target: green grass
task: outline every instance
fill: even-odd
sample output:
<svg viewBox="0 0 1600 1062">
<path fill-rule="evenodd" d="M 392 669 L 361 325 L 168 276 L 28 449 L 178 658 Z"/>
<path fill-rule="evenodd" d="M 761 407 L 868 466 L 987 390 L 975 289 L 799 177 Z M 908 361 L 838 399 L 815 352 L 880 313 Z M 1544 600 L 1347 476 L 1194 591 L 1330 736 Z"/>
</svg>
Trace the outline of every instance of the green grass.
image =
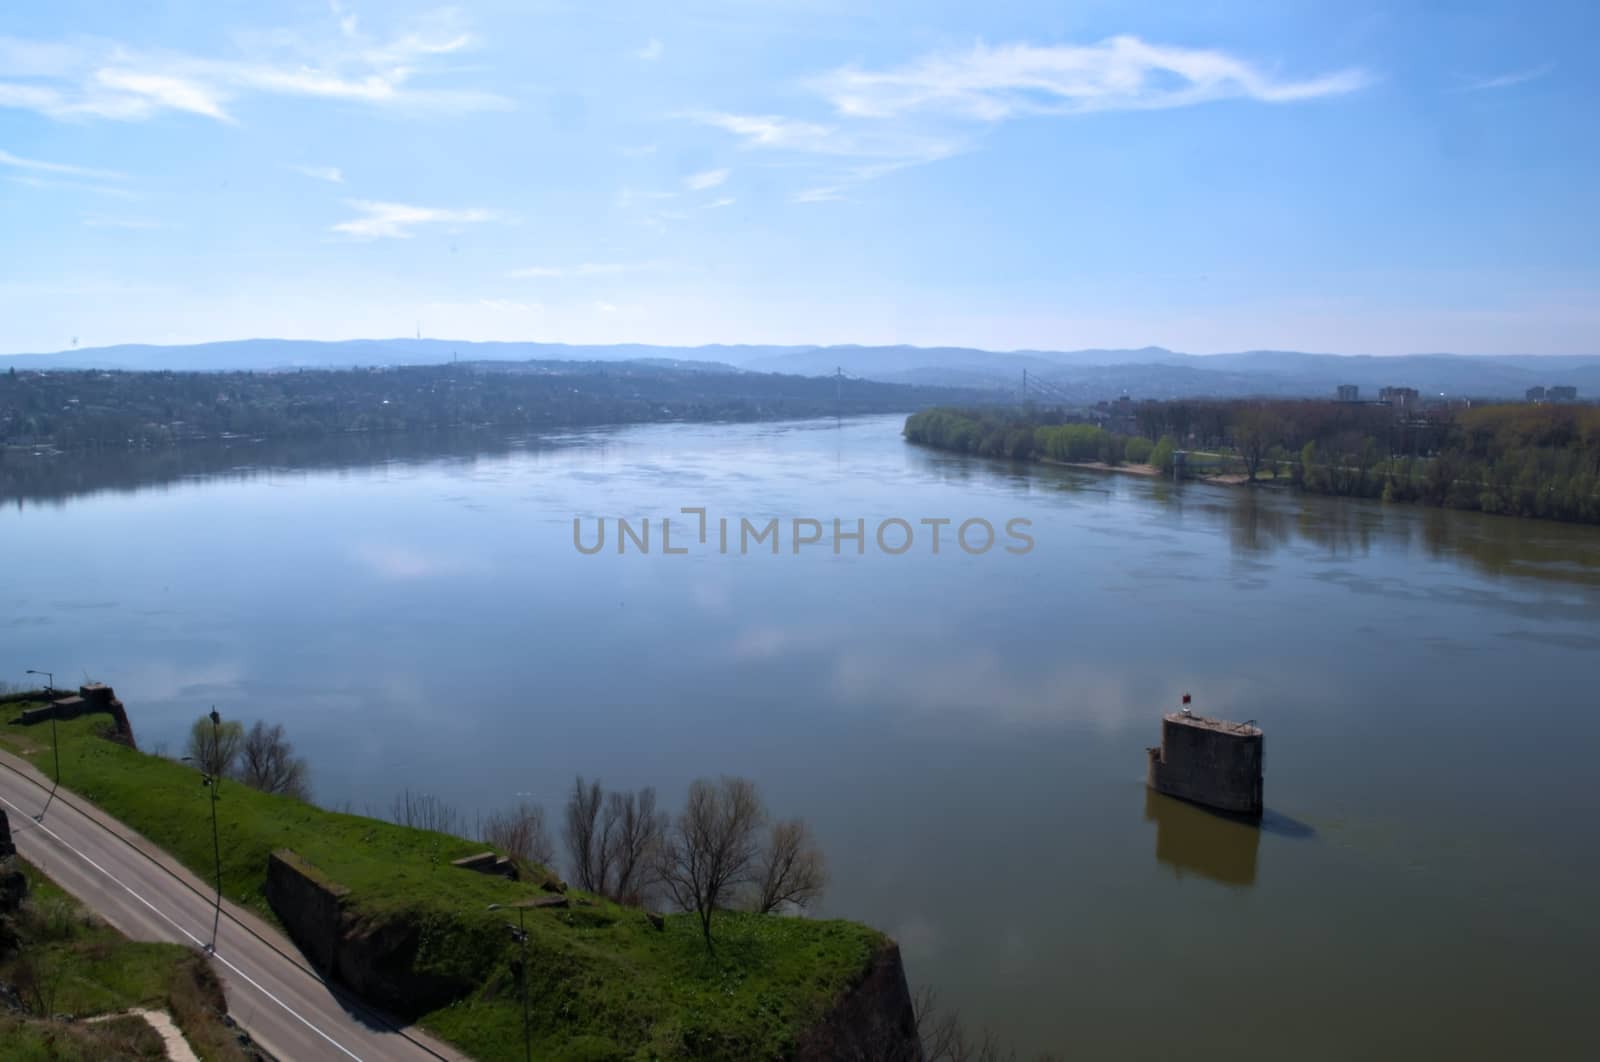
<svg viewBox="0 0 1600 1062">
<path fill-rule="evenodd" d="M 241 1059 L 230 1032 L 219 1022 L 224 1003 L 220 987 L 199 955 L 177 944 L 130 941 L 86 910 L 35 867 L 18 858 L 29 887 L 22 909 L 9 917 L 6 948 L 0 948 L 0 980 L 16 986 L 29 1015 L 11 1014 L 0 1032 L 0 1058 L 165 1058 L 159 1036 L 139 1017 L 70 1026 L 52 1019 L 57 1015 L 89 1016 L 115 1014 L 138 1006 L 169 1010 L 200 1055 L 207 1060 Z"/>
<path fill-rule="evenodd" d="M 724 1058 L 779 1059 L 826 1005 L 863 973 L 883 936 L 855 923 L 718 913 L 715 954 L 708 956 L 693 916 L 668 916 L 664 932 L 650 926 L 642 912 L 570 890 L 571 908 L 526 911 L 535 1057 L 560 1060 Z M 225 781 L 218 804 L 225 895 L 272 917 L 263 895 L 268 855 L 277 848 L 291 848 L 327 878 L 351 890 L 346 902 L 375 927 L 397 919 L 422 928 L 422 943 L 414 968 L 470 986 L 450 1005 L 419 1017 L 422 1024 L 480 1059 L 522 1057 L 522 1010 L 506 911 L 487 912 L 490 903 L 510 904 L 539 893 L 536 886 L 454 869 L 449 860 L 485 850 L 484 844 L 323 809 Z M 133 751 L 95 736 L 103 722 L 92 717 L 60 725 L 62 782 L 165 848 L 201 877 L 211 880 L 213 859 L 207 792 L 190 766 Z M 48 773 L 51 759 L 48 729 L 0 725 L 0 741 Z"/>
<path fill-rule="evenodd" d="M 109 1059 L 161 1061 L 166 1058 L 165 1049 L 158 1034 L 140 1017 L 127 1017 L 90 1025 L 70 1024 L 0 1012 L 0 1058 L 8 1062 L 104 1062 Z"/>
<path fill-rule="evenodd" d="M 28 897 L 16 921 L 21 939 L 21 951 L 0 963 L 0 979 L 17 982 L 20 963 L 33 962 L 42 982 L 48 983 L 44 1008 L 50 1014 L 94 1015 L 119 1011 L 138 1005 L 163 1006 L 174 966 L 190 953 L 180 945 L 130 941 L 88 913 L 37 869 L 19 860 L 29 883 Z"/>
</svg>

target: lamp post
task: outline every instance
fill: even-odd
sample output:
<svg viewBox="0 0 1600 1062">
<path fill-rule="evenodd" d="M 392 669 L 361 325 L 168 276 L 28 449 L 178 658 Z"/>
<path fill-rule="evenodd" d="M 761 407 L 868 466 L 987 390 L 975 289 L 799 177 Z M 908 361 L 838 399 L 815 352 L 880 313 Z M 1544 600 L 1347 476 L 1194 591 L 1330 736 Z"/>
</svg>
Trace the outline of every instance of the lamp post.
<svg viewBox="0 0 1600 1062">
<path fill-rule="evenodd" d="M 525 1059 L 531 1062 L 531 1032 L 528 987 L 527 948 L 528 937 L 524 919 L 525 908 L 520 905 L 514 905 L 518 913 L 518 925 L 513 927 L 507 922 L 507 927 L 520 945 L 520 975 L 523 1010 L 523 1024 L 525 1048 Z M 505 905 L 491 904 L 487 910 L 494 911 L 502 909 Z"/>
<path fill-rule="evenodd" d="M 51 803 L 59 785 L 60 777 L 59 747 L 56 711 L 54 707 L 54 697 L 53 672 L 31 669 L 27 669 L 26 674 L 45 676 L 47 680 L 46 689 L 52 704 L 50 717 L 52 726 L 52 742 L 54 765 L 54 781 L 45 806 L 35 817 L 36 822 L 42 820 Z"/>
<path fill-rule="evenodd" d="M 202 762 L 198 765 L 201 772 L 203 786 L 209 789 L 214 852 L 215 878 L 215 897 L 213 929 L 208 951 L 215 953 L 220 917 L 220 907 L 222 896 L 222 876 L 220 860 L 220 845 L 218 829 L 216 803 L 219 798 L 220 773 L 212 774 L 208 769 L 209 765 Z M 220 751 L 220 716 L 213 706 L 209 715 L 213 728 L 213 756 L 218 755 Z M 182 757 L 185 762 L 192 762 L 193 757 Z"/>
</svg>

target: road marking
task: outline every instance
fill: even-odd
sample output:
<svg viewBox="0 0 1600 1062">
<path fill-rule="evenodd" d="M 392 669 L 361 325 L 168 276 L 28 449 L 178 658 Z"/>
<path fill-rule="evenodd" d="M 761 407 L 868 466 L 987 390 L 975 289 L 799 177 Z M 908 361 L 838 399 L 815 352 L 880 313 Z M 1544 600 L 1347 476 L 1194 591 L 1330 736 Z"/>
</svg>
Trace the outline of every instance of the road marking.
<svg viewBox="0 0 1600 1062">
<path fill-rule="evenodd" d="M 64 847 L 109 879 L 204 950 L 203 942 L 86 854 L 75 848 L 60 835 L 41 822 L 33 821 L 22 808 L 0 794 L 0 800 L 27 818 L 32 827 L 43 831 Z M 209 950 L 209 955 L 226 966 L 246 982 L 292 1017 L 351 1059 L 362 1062 L 361 1058 L 296 1011 L 215 950 Z"/>
</svg>

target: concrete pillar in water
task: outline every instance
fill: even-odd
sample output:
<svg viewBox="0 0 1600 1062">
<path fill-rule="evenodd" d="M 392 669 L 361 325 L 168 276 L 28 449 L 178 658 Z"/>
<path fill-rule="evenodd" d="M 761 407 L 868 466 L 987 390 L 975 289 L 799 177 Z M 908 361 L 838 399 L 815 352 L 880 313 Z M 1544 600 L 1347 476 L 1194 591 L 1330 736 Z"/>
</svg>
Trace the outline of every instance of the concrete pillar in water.
<svg viewBox="0 0 1600 1062">
<path fill-rule="evenodd" d="M 1263 732 L 1259 727 L 1180 712 L 1163 715 L 1161 746 L 1149 748 L 1147 785 L 1158 792 L 1236 814 L 1259 818 L 1263 811 Z"/>
</svg>

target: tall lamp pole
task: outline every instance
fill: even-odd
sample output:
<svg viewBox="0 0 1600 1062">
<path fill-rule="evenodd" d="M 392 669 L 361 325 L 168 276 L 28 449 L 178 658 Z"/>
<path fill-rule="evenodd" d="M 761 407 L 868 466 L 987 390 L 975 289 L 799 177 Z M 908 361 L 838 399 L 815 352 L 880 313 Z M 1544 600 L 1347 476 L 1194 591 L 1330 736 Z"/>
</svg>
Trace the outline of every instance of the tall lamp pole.
<svg viewBox="0 0 1600 1062">
<path fill-rule="evenodd" d="M 203 785 L 209 789 L 214 852 L 215 878 L 215 896 L 213 929 L 208 951 L 215 953 L 220 917 L 220 908 L 222 896 L 222 877 L 216 803 L 219 797 L 220 781 L 220 769 L 215 775 L 208 769 L 211 765 L 201 761 L 199 765 Z M 209 715 L 213 728 L 213 756 L 220 755 L 220 716 L 213 706 Z M 192 761 L 193 757 L 184 757 L 184 761 Z"/>
<path fill-rule="evenodd" d="M 59 747 L 56 711 L 54 707 L 54 697 L 53 672 L 27 669 L 26 674 L 45 676 L 47 680 L 46 689 L 52 703 L 52 708 L 50 717 L 52 726 L 52 741 L 54 764 L 54 782 L 46 804 L 39 814 L 34 817 L 37 822 L 42 820 L 51 803 L 59 785 L 60 777 Z"/>
<path fill-rule="evenodd" d="M 531 1033 L 528 986 L 527 947 L 528 937 L 524 920 L 525 908 L 520 905 L 514 905 L 518 915 L 518 925 L 513 927 L 507 922 L 507 927 L 520 946 L 520 975 L 523 1010 L 523 1024 L 525 1047 L 525 1059 L 531 1062 Z M 505 905 L 491 904 L 487 910 L 494 911 L 502 909 Z"/>
</svg>

